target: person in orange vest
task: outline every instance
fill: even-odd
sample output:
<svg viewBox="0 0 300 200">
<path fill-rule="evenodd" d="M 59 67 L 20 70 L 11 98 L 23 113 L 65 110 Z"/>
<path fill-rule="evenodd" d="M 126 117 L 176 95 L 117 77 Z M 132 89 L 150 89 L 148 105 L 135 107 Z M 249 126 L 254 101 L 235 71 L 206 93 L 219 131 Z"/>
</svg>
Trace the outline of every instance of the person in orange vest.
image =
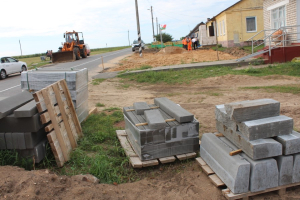
<svg viewBox="0 0 300 200">
<path fill-rule="evenodd" d="M 187 39 L 189 40 L 188 45 L 188 51 L 192 50 L 192 42 L 191 38 Z"/>
<path fill-rule="evenodd" d="M 186 37 L 182 40 L 183 48 L 185 48 L 187 51 L 187 38 Z"/>
</svg>

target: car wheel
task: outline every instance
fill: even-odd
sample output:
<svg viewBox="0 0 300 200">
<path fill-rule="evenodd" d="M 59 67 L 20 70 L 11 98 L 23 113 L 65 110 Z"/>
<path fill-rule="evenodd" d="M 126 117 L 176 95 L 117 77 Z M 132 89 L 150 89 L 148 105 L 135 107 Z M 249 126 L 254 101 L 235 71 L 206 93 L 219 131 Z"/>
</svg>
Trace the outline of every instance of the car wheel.
<svg viewBox="0 0 300 200">
<path fill-rule="evenodd" d="M 0 79 L 5 79 L 7 75 L 6 76 L 6 71 L 5 70 L 1 70 L 0 75 Z"/>
<path fill-rule="evenodd" d="M 22 71 L 20 72 L 26 71 L 27 71 L 27 70 L 26 66 L 23 65 L 21 69 Z"/>
<path fill-rule="evenodd" d="M 78 60 L 80 59 L 80 52 L 78 48 L 76 46 L 73 50 L 74 53 L 77 61 Z"/>
<path fill-rule="evenodd" d="M 87 56 L 90 56 L 90 53 L 88 53 Z"/>
</svg>

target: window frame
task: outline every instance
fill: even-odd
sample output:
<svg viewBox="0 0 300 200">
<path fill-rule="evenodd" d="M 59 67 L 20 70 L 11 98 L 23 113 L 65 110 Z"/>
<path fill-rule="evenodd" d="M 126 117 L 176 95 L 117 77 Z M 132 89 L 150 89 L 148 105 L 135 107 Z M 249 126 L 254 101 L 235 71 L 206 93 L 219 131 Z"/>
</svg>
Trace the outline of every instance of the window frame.
<svg viewBox="0 0 300 200">
<path fill-rule="evenodd" d="M 252 33 L 257 32 L 257 17 L 255 16 L 250 16 L 246 17 L 246 32 L 248 33 Z M 248 31 L 248 27 L 247 20 L 248 19 L 251 18 L 255 18 L 255 31 Z"/>
<path fill-rule="evenodd" d="M 225 37 L 226 34 L 225 21 L 226 20 L 221 21 L 223 22 L 223 34 Z"/>
<path fill-rule="evenodd" d="M 276 28 L 274 26 L 274 22 L 275 22 L 272 16 L 273 16 L 273 12 L 274 10 L 278 10 L 278 22 L 280 22 L 281 21 L 279 17 L 279 9 L 282 8 L 283 8 L 284 12 L 284 25 L 282 26 L 286 26 L 287 20 L 287 14 L 286 5 L 283 5 L 272 9 L 271 11 L 270 9 L 270 25 L 271 29 L 278 29 L 282 27 L 281 25 Z"/>
</svg>

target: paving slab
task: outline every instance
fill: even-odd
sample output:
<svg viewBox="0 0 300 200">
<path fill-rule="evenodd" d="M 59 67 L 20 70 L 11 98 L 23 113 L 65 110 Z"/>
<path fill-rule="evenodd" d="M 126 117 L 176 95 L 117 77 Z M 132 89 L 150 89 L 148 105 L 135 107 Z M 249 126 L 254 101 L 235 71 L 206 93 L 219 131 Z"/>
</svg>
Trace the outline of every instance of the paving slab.
<svg viewBox="0 0 300 200">
<path fill-rule="evenodd" d="M 280 102 L 277 101 L 272 99 L 259 99 L 257 100 L 252 100 L 236 102 L 225 104 L 225 109 L 230 118 L 231 119 L 237 122 L 240 122 L 253 120 L 271 117 L 278 116 L 279 116 L 280 112 Z"/>
<path fill-rule="evenodd" d="M 144 113 L 144 111 L 149 110 L 150 110 L 150 106 L 145 102 L 135 102 L 133 105 L 134 108 L 137 115 L 143 115 Z"/>
<path fill-rule="evenodd" d="M 6 148 L 5 133 L 0 133 L 0 150 L 5 150 Z"/>
<path fill-rule="evenodd" d="M 38 113 L 36 106 L 36 102 L 33 100 L 29 102 L 15 110 L 14 111 L 14 116 L 17 118 L 27 117 L 31 117 L 35 114 Z"/>
<path fill-rule="evenodd" d="M 282 144 L 283 148 L 283 155 L 288 155 L 298 153 L 300 152 L 300 133 L 296 132 L 297 131 L 292 131 L 292 133 L 288 135 L 284 135 L 276 137 L 274 139 Z"/>
<path fill-rule="evenodd" d="M 180 123 L 190 122 L 193 121 L 194 117 L 195 116 L 180 106 L 176 104 L 172 101 L 165 97 L 161 97 L 163 98 L 156 98 L 154 99 L 154 103 L 158 106 L 164 111 L 172 117 L 174 118 Z"/>
<path fill-rule="evenodd" d="M 269 158 L 276 156 L 282 155 L 282 144 L 278 142 L 271 138 L 261 139 L 249 141 L 247 138 L 238 131 L 231 130 L 222 123 L 218 121 L 216 121 L 216 126 L 217 130 L 221 133 L 229 140 L 235 145 L 239 148 L 243 150 L 244 153 L 248 155 L 251 159 L 256 160 L 262 159 Z"/>
<path fill-rule="evenodd" d="M 32 100 L 33 100 L 33 97 L 31 93 L 27 91 L 23 91 L 23 92 L 17 94 L 6 98 L 0 101 L 0 119 L 1 119 L 13 113 L 14 110 Z"/>
<path fill-rule="evenodd" d="M 249 188 L 250 168 L 250 163 L 243 158 L 239 155 L 230 156 L 229 154 L 232 150 L 217 137 L 211 133 L 205 133 L 202 137 L 200 148 L 200 154 L 202 158 L 212 169 L 231 191 L 236 194 L 248 192 Z"/>
<path fill-rule="evenodd" d="M 275 158 L 277 161 L 279 173 L 279 186 L 290 184 L 292 183 L 293 177 L 293 159 L 294 159 L 292 155 L 284 156 L 285 155 L 276 157 Z"/>
<path fill-rule="evenodd" d="M 148 123 L 149 128 L 152 129 L 164 129 L 167 125 L 160 111 L 158 110 L 147 110 L 144 112 L 146 120 Z"/>
<path fill-rule="evenodd" d="M 247 139 L 252 140 L 262 139 L 276 136 L 287 135 L 292 133 L 293 129 L 293 119 L 289 117 L 282 115 L 279 116 L 266 118 L 256 120 L 241 122 L 243 123 L 238 124 L 239 131 L 244 135 Z"/>
</svg>

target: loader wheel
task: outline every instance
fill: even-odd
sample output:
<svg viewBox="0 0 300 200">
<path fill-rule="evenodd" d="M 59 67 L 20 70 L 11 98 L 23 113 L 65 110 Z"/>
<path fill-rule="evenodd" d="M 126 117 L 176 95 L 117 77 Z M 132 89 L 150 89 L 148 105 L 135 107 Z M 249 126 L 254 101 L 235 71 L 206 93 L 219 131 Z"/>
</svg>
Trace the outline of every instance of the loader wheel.
<svg viewBox="0 0 300 200">
<path fill-rule="evenodd" d="M 77 61 L 78 60 L 80 59 L 80 52 L 78 48 L 76 46 L 73 50 L 74 53 Z"/>
<path fill-rule="evenodd" d="M 83 50 L 83 52 L 82 56 L 81 54 L 82 58 L 86 58 L 87 56 L 87 52 L 85 47 L 84 46 L 82 52 Z"/>
</svg>

